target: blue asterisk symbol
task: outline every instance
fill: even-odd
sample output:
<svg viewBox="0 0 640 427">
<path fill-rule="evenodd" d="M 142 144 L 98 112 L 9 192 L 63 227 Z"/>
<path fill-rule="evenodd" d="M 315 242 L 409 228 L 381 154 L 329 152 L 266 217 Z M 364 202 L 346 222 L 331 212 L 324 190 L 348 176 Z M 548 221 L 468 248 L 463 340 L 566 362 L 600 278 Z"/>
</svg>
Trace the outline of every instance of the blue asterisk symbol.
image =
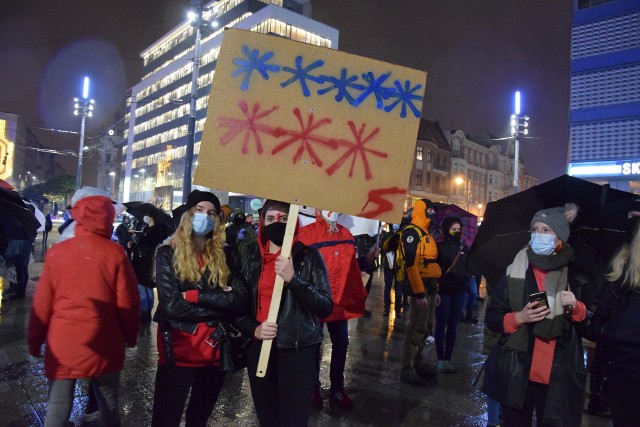
<svg viewBox="0 0 640 427">
<path fill-rule="evenodd" d="M 320 84 L 324 82 L 323 78 L 309 74 L 311 71 L 324 65 L 324 61 L 318 60 L 303 68 L 302 65 L 303 56 L 296 56 L 296 69 L 288 67 L 283 67 L 282 70 L 294 74 L 291 78 L 280 84 L 283 88 L 293 83 L 297 80 L 299 80 L 304 96 L 309 98 L 310 92 L 307 83 L 307 79 Z"/>
<path fill-rule="evenodd" d="M 363 90 L 364 86 L 360 84 L 352 83 L 359 78 L 355 75 L 348 77 L 346 68 L 342 68 L 340 77 L 339 78 L 331 76 L 322 76 L 325 82 L 333 83 L 318 91 L 318 95 L 322 95 L 335 89 L 337 92 L 335 96 L 335 101 L 340 102 L 345 98 L 352 106 L 355 100 L 348 90 L 350 88 L 357 90 Z"/>
<path fill-rule="evenodd" d="M 415 117 L 419 118 L 421 115 L 421 111 L 414 105 L 414 101 L 423 102 L 423 97 L 414 93 L 422 88 L 421 83 L 412 88 L 409 80 L 405 81 L 404 88 L 400 82 L 397 79 L 394 83 L 396 90 L 389 90 L 388 95 L 389 98 L 397 98 L 396 100 L 384 108 L 385 112 L 391 112 L 397 105 L 401 103 L 401 110 L 400 117 L 405 118 L 407 114 L 407 106 L 411 109 Z"/>
<path fill-rule="evenodd" d="M 245 74 L 240 88 L 244 91 L 248 90 L 250 81 L 253 71 L 259 72 L 265 81 L 269 79 L 269 72 L 276 72 L 280 70 L 280 66 L 273 64 L 269 64 L 268 61 L 274 56 L 274 52 L 268 51 L 261 58 L 259 49 L 252 50 L 251 51 L 247 45 L 242 45 L 242 51 L 246 58 L 235 58 L 232 62 L 239 67 L 232 73 L 233 78 L 243 74 Z"/>
<path fill-rule="evenodd" d="M 374 94 L 376 101 L 376 106 L 379 110 L 383 108 L 383 99 L 387 99 L 389 89 L 382 86 L 391 73 L 382 74 L 382 75 L 376 78 L 371 71 L 361 75 L 367 84 L 367 86 L 357 99 L 353 103 L 354 106 L 359 106 L 370 94 Z"/>
</svg>

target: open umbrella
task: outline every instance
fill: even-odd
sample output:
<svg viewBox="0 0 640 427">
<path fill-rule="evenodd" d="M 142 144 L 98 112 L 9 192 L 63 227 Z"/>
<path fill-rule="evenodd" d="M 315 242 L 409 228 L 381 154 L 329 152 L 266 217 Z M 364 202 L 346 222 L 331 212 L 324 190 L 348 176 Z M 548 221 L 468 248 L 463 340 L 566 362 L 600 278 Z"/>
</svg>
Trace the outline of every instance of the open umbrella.
<svg viewBox="0 0 640 427">
<path fill-rule="evenodd" d="M 127 212 L 132 215 L 142 223 L 144 216 L 151 216 L 156 218 L 158 224 L 164 224 L 170 232 L 175 229 L 173 219 L 167 213 L 150 203 L 144 202 L 127 202 L 123 204 L 127 207 Z"/>
<path fill-rule="evenodd" d="M 471 247 L 476 237 L 478 226 L 477 227 L 478 220 L 477 216 L 465 210 L 454 204 L 449 204 L 435 203 L 435 214 L 432 220 L 430 231 L 438 243 L 442 242 L 444 238 L 442 227 L 443 219 L 450 217 L 459 217 L 462 223 L 461 241 L 467 248 Z"/>
<path fill-rule="evenodd" d="M 25 206 L 12 202 L 10 198 L 3 197 L 3 194 L 0 194 L 0 238 L 7 239 L 12 239 L 25 240 L 31 238 L 36 234 L 40 224 L 36 218 Z"/>
<path fill-rule="evenodd" d="M 526 245 L 530 239 L 529 231 L 531 218 L 538 210 L 563 206 L 567 203 L 576 203 L 579 208 L 579 214 L 572 225 L 569 242 L 576 252 L 576 260 L 574 264 L 585 271 L 596 280 L 601 282 L 606 263 L 614 251 L 624 240 L 624 218 L 619 218 L 621 212 L 620 203 L 634 199 L 637 195 L 603 186 L 566 175 L 564 175 L 516 194 L 487 204 L 483 220 L 467 259 L 469 264 L 473 270 L 482 272 L 489 282 L 495 284 L 505 272 L 506 268 L 513 260 L 516 253 Z"/>
</svg>

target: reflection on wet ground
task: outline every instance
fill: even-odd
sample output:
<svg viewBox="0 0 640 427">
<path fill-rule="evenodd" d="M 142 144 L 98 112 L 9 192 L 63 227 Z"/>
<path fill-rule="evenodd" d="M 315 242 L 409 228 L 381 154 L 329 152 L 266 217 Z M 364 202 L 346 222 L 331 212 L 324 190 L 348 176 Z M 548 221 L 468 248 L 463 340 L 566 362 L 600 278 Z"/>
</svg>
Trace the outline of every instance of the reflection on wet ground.
<svg viewBox="0 0 640 427">
<path fill-rule="evenodd" d="M 331 344 L 327 335 L 324 344 L 321 378 L 323 386 L 324 409 L 312 409 L 310 421 L 311 426 L 486 426 L 486 419 L 484 398 L 471 384 L 485 358 L 481 353 L 483 334 L 481 325 L 459 324 L 457 347 L 452 360 L 459 371 L 455 374 L 434 376 L 425 388 L 399 383 L 399 364 L 408 316 L 396 317 L 393 308 L 389 317 L 383 317 L 382 274 L 377 274 L 367 304 L 373 316 L 349 321 L 350 344 L 345 375 L 346 390 L 356 403 L 352 411 L 344 411 L 329 402 L 328 395 Z M 43 424 L 47 395 L 47 381 L 43 374 L 42 360 L 27 356 L 26 331 L 31 298 L 35 284 L 32 280 L 28 288 L 26 301 L 0 301 L 0 426 L 39 426 Z M 128 351 L 121 383 L 122 426 L 146 426 L 150 424 L 157 352 L 155 341 L 156 328 L 153 324 L 141 329 L 137 347 Z M 209 426 L 257 426 L 245 371 L 229 375 L 210 421 Z M 79 423 L 88 399 L 86 384 L 80 381 L 76 390 L 72 421 Z M 609 426 L 608 419 L 587 416 L 585 411 L 582 426 Z M 30 267 L 31 278 L 37 281 L 42 269 L 41 256 Z M 423 353 L 424 359 L 435 363 L 435 347 L 427 344 Z"/>
</svg>

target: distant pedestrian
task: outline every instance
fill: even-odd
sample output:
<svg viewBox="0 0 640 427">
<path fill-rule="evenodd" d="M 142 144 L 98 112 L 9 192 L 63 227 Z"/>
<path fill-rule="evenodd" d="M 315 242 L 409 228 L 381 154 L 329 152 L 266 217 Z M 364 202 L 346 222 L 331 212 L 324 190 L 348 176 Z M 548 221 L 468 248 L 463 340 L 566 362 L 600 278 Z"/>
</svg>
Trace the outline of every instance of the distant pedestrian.
<svg viewBox="0 0 640 427">
<path fill-rule="evenodd" d="M 118 242 L 125 250 L 129 259 L 131 259 L 133 250 L 134 243 L 133 236 L 135 233 L 135 229 L 131 220 L 129 216 L 124 215 L 122 222 L 118 226 L 115 231 Z"/>
<path fill-rule="evenodd" d="M 8 300 L 15 300 L 24 299 L 29 279 L 29 273 L 28 269 L 36 234 L 30 238 L 26 239 L 15 239 L 9 240 L 5 252 L 4 257 L 8 260 L 15 266 L 16 274 L 16 282 L 7 291 L 3 293 L 3 299 Z"/>
<path fill-rule="evenodd" d="M 400 224 L 392 224 L 390 230 L 383 235 L 381 239 L 383 243 L 381 252 L 384 278 L 384 307 L 383 316 L 389 316 L 391 308 L 391 291 L 394 290 L 394 305 L 396 318 L 401 317 L 402 315 L 403 284 L 396 280 L 395 275 L 397 267 L 396 260 L 396 252 L 399 246 L 400 232 Z"/>
<path fill-rule="evenodd" d="M 77 378 L 89 378 L 91 391 L 97 396 L 101 423 L 105 426 L 120 426 L 118 395 L 119 377 L 124 365 L 125 347 L 135 347 L 138 333 L 138 298 L 135 275 L 122 249 L 115 243 L 110 241 L 115 210 L 110 199 L 92 192 L 90 188 L 84 187 L 75 193 L 72 203 L 75 220 L 75 236 L 50 248 L 46 257 L 43 272 L 36 288 L 29 325 L 29 353 L 38 358 L 41 354 L 41 345 L 46 342 L 44 366 L 45 374 L 49 380 L 49 393 L 45 423 L 46 427 L 69 425 Z"/>
<path fill-rule="evenodd" d="M 43 239 L 42 246 L 43 250 L 46 250 L 47 242 L 48 235 L 50 231 L 52 231 L 53 224 L 52 223 L 51 216 L 48 212 L 45 218 L 45 226 L 43 232 Z"/>
<path fill-rule="evenodd" d="M 151 321 L 151 314 L 154 304 L 154 289 L 156 285 L 153 273 L 153 258 L 157 247 L 169 236 L 169 232 L 167 228 L 164 224 L 158 223 L 158 215 L 154 212 L 150 212 L 143 216 L 144 227 L 137 240 L 132 257 L 132 264 L 138 280 L 138 287 L 140 295 L 140 317 L 143 322 L 148 323 Z"/>
</svg>

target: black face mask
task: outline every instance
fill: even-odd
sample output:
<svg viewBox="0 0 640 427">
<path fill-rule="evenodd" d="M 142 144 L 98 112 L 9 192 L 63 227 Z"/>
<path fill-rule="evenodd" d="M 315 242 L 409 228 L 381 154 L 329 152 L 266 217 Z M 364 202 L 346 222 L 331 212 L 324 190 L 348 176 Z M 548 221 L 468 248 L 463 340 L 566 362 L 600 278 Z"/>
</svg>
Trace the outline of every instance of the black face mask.
<svg viewBox="0 0 640 427">
<path fill-rule="evenodd" d="M 286 227 L 286 223 L 277 222 L 264 226 L 263 230 L 265 237 L 276 245 L 282 247 L 284 239 Z"/>
</svg>

